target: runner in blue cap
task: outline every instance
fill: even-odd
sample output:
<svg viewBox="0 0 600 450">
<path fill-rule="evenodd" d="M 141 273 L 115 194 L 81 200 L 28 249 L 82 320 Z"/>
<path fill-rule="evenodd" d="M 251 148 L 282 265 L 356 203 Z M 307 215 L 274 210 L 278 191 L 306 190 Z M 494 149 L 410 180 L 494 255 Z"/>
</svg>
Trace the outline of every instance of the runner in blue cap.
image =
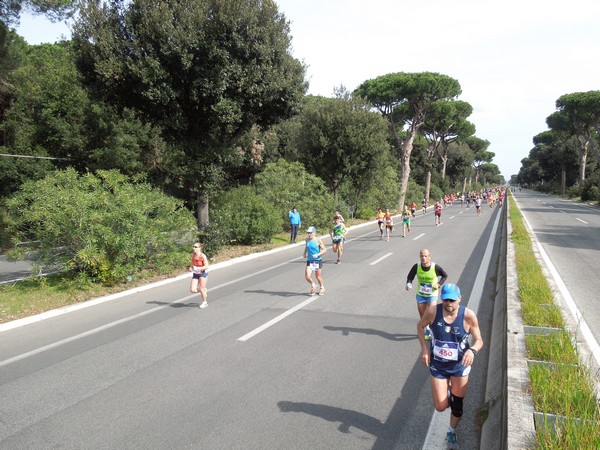
<svg viewBox="0 0 600 450">
<path fill-rule="evenodd" d="M 440 412 L 445 411 L 449 406 L 451 409 L 450 423 L 446 439 L 447 449 L 458 449 L 456 430 L 463 412 L 463 400 L 467 391 L 468 377 L 477 354 L 483 346 L 483 342 L 476 314 L 471 310 L 461 305 L 461 292 L 457 285 L 449 283 L 442 286 L 440 297 L 442 302 L 433 310 L 426 310 L 417 327 L 418 336 L 421 346 L 421 362 L 430 369 L 431 377 L 431 389 L 435 409 Z M 425 339 L 425 329 L 428 325 L 432 336 L 430 347 Z"/>
</svg>

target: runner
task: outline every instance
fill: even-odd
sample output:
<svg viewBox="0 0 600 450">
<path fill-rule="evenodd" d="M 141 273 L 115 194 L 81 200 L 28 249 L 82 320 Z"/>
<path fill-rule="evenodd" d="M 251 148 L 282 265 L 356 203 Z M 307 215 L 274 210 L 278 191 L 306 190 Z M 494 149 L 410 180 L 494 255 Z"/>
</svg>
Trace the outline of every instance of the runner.
<svg viewBox="0 0 600 450">
<path fill-rule="evenodd" d="M 190 286 L 190 290 L 192 293 L 196 293 L 200 292 L 202 301 L 199 305 L 199 308 L 205 308 L 207 305 L 207 291 L 206 287 L 208 274 L 207 270 L 209 265 L 207 257 L 203 252 L 203 244 L 196 242 L 198 243 L 193 244 L 192 259 L 192 263 L 189 269 L 193 274 Z"/>
<path fill-rule="evenodd" d="M 386 233 L 387 241 L 389 241 L 390 235 L 393 231 L 393 221 L 391 213 L 390 212 L 387 208 L 385 214 L 384 218 L 386 229 Z"/>
<path fill-rule="evenodd" d="M 347 229 L 342 221 L 340 216 L 336 216 L 334 219 L 334 225 L 331 231 L 332 243 L 332 249 L 337 255 L 337 259 L 336 264 L 340 264 L 343 251 L 343 245 L 345 240 L 345 236 L 347 232 Z"/>
<path fill-rule="evenodd" d="M 406 205 L 404 205 L 403 208 L 402 212 L 402 216 L 403 232 L 402 237 L 406 237 L 406 233 L 410 233 L 410 228 L 411 214 L 408 209 Z"/>
<path fill-rule="evenodd" d="M 316 228 L 312 226 L 307 229 L 308 236 L 305 241 L 304 258 L 307 258 L 307 262 L 305 272 L 305 278 L 311 286 L 310 295 L 315 295 L 317 287 L 312 278 L 313 270 L 320 287 L 319 295 L 323 295 L 325 292 L 324 281 L 322 277 L 322 255 L 326 253 L 327 249 L 322 240 L 316 237 Z"/>
<path fill-rule="evenodd" d="M 435 409 L 440 413 L 451 407 L 450 422 L 446 437 L 447 449 L 458 449 L 456 430 L 463 413 L 463 402 L 468 386 L 468 377 L 477 354 L 484 346 L 476 314 L 472 310 L 460 305 L 461 298 L 460 289 L 454 284 L 447 284 L 442 287 L 441 292 L 442 303 L 432 310 L 428 309 L 418 323 L 417 328 L 418 336 L 421 347 L 421 362 L 430 369 L 431 391 Z M 425 331 L 429 326 L 433 338 L 431 347 L 426 341 Z"/>
<path fill-rule="evenodd" d="M 423 198 L 422 203 L 422 208 L 423 214 L 426 214 L 426 212 L 428 204 L 427 199 Z"/>
<path fill-rule="evenodd" d="M 411 214 L 413 219 L 416 217 L 416 213 L 417 205 L 413 200 L 410 205 Z"/>
<path fill-rule="evenodd" d="M 429 250 L 425 248 L 419 252 L 420 262 L 413 265 L 408 274 L 405 289 L 408 291 L 412 290 L 412 281 L 417 275 L 418 288 L 416 296 L 419 317 L 422 318 L 427 309 L 433 310 L 437 302 L 439 287 L 444 284 L 448 276 L 442 267 L 435 263 L 431 262 L 431 254 Z"/>
<path fill-rule="evenodd" d="M 435 206 L 434 207 L 435 225 L 436 227 L 440 225 L 441 223 L 442 206 L 441 206 L 440 202 L 436 202 Z"/>
<path fill-rule="evenodd" d="M 376 216 L 377 220 L 378 227 L 380 232 L 380 238 L 382 241 L 384 232 L 385 227 L 384 218 L 385 218 L 385 214 L 381 208 L 378 208 L 378 211 Z"/>
<path fill-rule="evenodd" d="M 482 200 L 480 196 L 477 196 L 475 200 L 475 204 L 477 216 L 480 216 L 481 214 L 481 210 Z"/>
</svg>

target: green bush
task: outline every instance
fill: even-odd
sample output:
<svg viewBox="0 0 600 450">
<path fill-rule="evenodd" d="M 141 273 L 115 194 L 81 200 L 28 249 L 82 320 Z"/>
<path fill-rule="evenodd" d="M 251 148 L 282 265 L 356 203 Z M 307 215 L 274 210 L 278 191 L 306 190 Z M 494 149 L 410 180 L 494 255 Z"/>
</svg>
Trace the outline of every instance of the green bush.
<svg viewBox="0 0 600 450">
<path fill-rule="evenodd" d="M 12 237 L 14 245 L 27 241 L 34 241 L 42 263 L 58 265 L 64 269 L 82 273 L 105 284 L 116 284 L 139 270 L 155 267 L 167 253 L 181 246 L 181 236 L 190 236 L 195 227 L 195 220 L 191 212 L 185 208 L 181 202 L 144 183 L 131 182 L 126 176 L 116 171 L 100 171 L 96 174 L 79 175 L 72 169 L 51 173 L 42 180 L 25 182 L 20 191 L 7 200 L 7 231 Z M 28 250 L 28 246 L 15 246 L 13 256 L 20 257 L 20 252 Z"/>
<path fill-rule="evenodd" d="M 264 198 L 256 193 L 254 188 L 249 186 L 242 186 L 226 192 L 217 198 L 212 204 L 211 216 L 216 224 L 224 231 L 230 244 L 252 245 L 270 242 L 272 236 L 282 230 L 283 220 L 279 211 Z"/>
<path fill-rule="evenodd" d="M 581 195 L 581 199 L 584 201 L 600 201 L 600 191 L 598 187 L 598 177 L 592 177 L 594 178 L 589 178 L 585 180 Z"/>
<path fill-rule="evenodd" d="M 256 175 L 256 192 L 267 200 L 268 204 L 276 208 L 283 224 L 289 229 L 288 213 L 291 208 L 295 206 L 301 215 L 302 227 L 314 226 L 328 229 L 332 219 L 335 208 L 335 202 L 333 197 L 329 192 L 321 179 L 306 172 L 304 166 L 299 162 L 291 163 L 281 159 L 275 163 L 266 164 L 264 171 Z"/>
<path fill-rule="evenodd" d="M 431 184 L 430 189 L 430 204 L 440 200 L 444 195 L 444 192 L 437 185 L 433 184 Z"/>
<path fill-rule="evenodd" d="M 425 189 L 414 181 L 413 180 L 409 180 L 405 199 L 405 203 L 407 206 L 414 202 L 419 206 L 420 206 L 425 194 Z"/>
</svg>

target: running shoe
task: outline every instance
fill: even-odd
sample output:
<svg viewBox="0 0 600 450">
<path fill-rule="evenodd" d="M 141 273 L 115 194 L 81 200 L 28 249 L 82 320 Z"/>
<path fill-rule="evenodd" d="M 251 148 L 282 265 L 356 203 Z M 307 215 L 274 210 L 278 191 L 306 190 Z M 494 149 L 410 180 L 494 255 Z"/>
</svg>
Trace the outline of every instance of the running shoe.
<svg viewBox="0 0 600 450">
<path fill-rule="evenodd" d="M 338 259 L 336 262 L 336 264 L 341 264 L 341 260 Z"/>
<path fill-rule="evenodd" d="M 459 447 L 457 441 L 456 433 L 454 432 L 450 432 L 450 430 L 447 434 L 446 439 L 447 449 L 450 450 L 455 450 L 459 449 Z"/>
<path fill-rule="evenodd" d="M 310 295 L 315 295 L 317 287 L 317 285 L 313 283 L 313 286 L 312 284 Z"/>
<path fill-rule="evenodd" d="M 325 294 L 325 288 L 323 287 L 321 287 L 319 293 L 320 297 L 321 296 Z"/>
<path fill-rule="evenodd" d="M 199 306 L 199 308 L 203 308 L 202 309 L 207 307 L 207 302 L 206 300 L 202 302 Z"/>
</svg>

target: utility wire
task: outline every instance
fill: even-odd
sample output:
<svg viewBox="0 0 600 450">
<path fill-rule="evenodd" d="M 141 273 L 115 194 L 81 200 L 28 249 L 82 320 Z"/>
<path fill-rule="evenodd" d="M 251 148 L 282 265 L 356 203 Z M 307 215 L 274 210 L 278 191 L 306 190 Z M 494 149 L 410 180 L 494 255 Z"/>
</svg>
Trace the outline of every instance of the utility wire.
<svg viewBox="0 0 600 450">
<path fill-rule="evenodd" d="M 2 154 L 0 152 L 0 156 L 6 157 L 25 158 L 40 159 L 61 160 L 70 160 L 70 158 L 47 157 L 40 156 L 26 155 Z"/>
</svg>

